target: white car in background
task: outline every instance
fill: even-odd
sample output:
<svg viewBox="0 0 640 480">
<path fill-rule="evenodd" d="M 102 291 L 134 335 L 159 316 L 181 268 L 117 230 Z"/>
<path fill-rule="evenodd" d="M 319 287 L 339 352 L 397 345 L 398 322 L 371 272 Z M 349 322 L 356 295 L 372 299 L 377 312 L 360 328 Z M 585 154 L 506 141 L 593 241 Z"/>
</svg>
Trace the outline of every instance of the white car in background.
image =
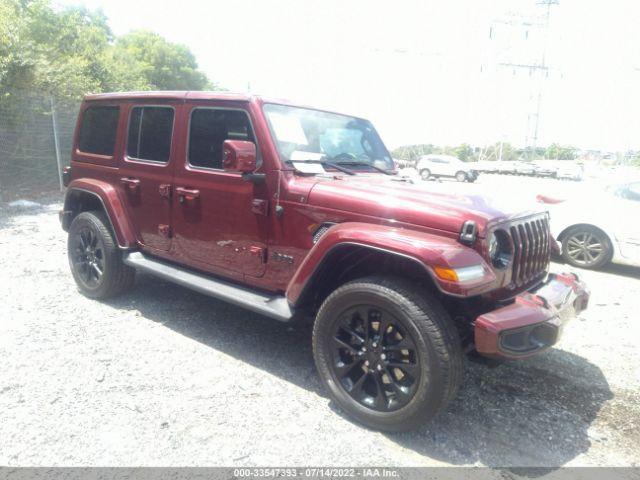
<svg viewBox="0 0 640 480">
<path fill-rule="evenodd" d="M 563 161 L 558 163 L 556 174 L 556 178 L 561 179 L 577 181 L 582 181 L 584 174 L 584 170 L 582 166 L 572 162 L 567 161 Z"/>
<path fill-rule="evenodd" d="M 459 182 L 474 182 L 478 176 L 478 172 L 472 168 L 473 164 L 463 162 L 456 157 L 450 155 L 430 154 L 421 157 L 416 164 L 416 168 L 423 180 L 427 180 L 432 177 L 449 177 L 454 178 Z"/>
<path fill-rule="evenodd" d="M 534 165 L 530 162 L 518 161 L 513 161 L 513 167 L 515 171 L 515 174 L 519 175 L 523 175 L 530 176 L 535 174 L 536 170 Z"/>
<path fill-rule="evenodd" d="M 564 260 L 573 266 L 590 269 L 602 267 L 610 262 L 640 266 L 640 201 L 640 180 L 611 185 L 605 188 L 593 188 L 565 200 L 555 199 L 538 194 L 538 201 L 547 204 L 551 219 L 550 223 L 552 234 L 561 244 L 561 253 Z"/>
<path fill-rule="evenodd" d="M 495 164 L 495 172 L 499 174 L 503 174 L 512 175 L 516 174 L 517 172 L 516 166 L 514 161 L 502 160 L 498 160 L 494 162 Z"/>
</svg>

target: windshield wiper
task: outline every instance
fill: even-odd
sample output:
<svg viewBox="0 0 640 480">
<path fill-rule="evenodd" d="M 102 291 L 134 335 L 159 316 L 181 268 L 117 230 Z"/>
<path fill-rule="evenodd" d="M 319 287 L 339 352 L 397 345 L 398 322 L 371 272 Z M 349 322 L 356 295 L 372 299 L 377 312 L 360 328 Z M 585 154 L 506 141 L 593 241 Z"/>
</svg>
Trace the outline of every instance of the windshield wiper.
<svg viewBox="0 0 640 480">
<path fill-rule="evenodd" d="M 355 172 L 330 161 L 324 160 L 313 160 L 310 159 L 306 160 L 286 160 L 286 163 L 297 163 L 295 162 L 304 163 L 312 163 L 330 167 L 349 175 L 355 175 Z"/>
<path fill-rule="evenodd" d="M 359 166 L 365 166 L 387 175 L 395 175 L 395 173 L 377 166 L 370 164 L 366 162 L 352 161 L 346 161 L 342 162 L 336 162 L 340 165 Z"/>
</svg>

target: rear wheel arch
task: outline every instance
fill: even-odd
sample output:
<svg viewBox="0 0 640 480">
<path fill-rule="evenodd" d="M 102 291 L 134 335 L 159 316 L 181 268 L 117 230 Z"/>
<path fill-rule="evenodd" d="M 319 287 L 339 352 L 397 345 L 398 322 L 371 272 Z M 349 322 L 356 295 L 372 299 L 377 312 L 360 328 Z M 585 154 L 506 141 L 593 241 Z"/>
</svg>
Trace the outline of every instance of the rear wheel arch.
<svg viewBox="0 0 640 480">
<path fill-rule="evenodd" d="M 62 220 L 62 226 L 63 230 L 68 231 L 71 224 L 76 217 L 83 212 L 102 212 L 106 218 L 109 227 L 117 242 L 119 248 L 129 248 L 131 245 L 131 240 L 127 238 L 123 232 L 123 228 L 116 220 L 115 224 L 113 217 L 104 200 L 99 193 L 93 191 L 80 188 L 69 188 L 65 196 Z"/>
</svg>

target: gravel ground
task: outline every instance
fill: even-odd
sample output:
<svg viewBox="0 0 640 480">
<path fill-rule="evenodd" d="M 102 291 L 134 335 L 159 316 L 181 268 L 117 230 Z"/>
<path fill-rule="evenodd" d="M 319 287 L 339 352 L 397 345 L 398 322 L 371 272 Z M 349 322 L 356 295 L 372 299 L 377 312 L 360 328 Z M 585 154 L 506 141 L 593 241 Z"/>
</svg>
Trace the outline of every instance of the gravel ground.
<svg viewBox="0 0 640 480">
<path fill-rule="evenodd" d="M 411 434 L 389 435 L 371 431 L 349 422 L 327 397 L 316 374 L 311 353 L 310 325 L 278 323 L 148 276 L 139 276 L 134 291 L 113 300 L 97 303 L 78 294 L 67 266 L 64 235 L 57 221 L 58 202 L 31 211 L 3 211 L 0 220 L 1 284 L 3 312 L 0 328 L 0 465 L 19 466 L 180 466 L 261 465 L 408 466 L 441 465 L 540 466 L 582 465 L 637 466 L 640 462 L 640 355 L 639 351 L 640 269 L 612 267 L 603 272 L 581 272 L 593 292 L 590 309 L 569 324 L 559 345 L 536 358 L 491 369 L 467 361 L 464 382 L 456 400 L 434 422 Z M 553 270 L 571 270 L 554 263 Z"/>
</svg>

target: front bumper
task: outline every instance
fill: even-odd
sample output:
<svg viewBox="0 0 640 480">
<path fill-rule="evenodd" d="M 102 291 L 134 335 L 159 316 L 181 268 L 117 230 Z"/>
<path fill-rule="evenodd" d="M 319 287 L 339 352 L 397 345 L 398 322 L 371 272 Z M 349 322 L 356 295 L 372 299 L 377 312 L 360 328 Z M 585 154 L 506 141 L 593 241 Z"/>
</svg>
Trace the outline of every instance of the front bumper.
<svg viewBox="0 0 640 480">
<path fill-rule="evenodd" d="M 564 274 L 549 274 L 548 281 L 534 290 L 518 295 L 513 303 L 477 317 L 474 328 L 475 346 L 478 353 L 484 356 L 500 359 L 517 359 L 532 356 L 555 344 L 559 340 L 564 324 L 587 307 L 590 294 L 585 284 L 574 274 L 566 273 Z"/>
</svg>

